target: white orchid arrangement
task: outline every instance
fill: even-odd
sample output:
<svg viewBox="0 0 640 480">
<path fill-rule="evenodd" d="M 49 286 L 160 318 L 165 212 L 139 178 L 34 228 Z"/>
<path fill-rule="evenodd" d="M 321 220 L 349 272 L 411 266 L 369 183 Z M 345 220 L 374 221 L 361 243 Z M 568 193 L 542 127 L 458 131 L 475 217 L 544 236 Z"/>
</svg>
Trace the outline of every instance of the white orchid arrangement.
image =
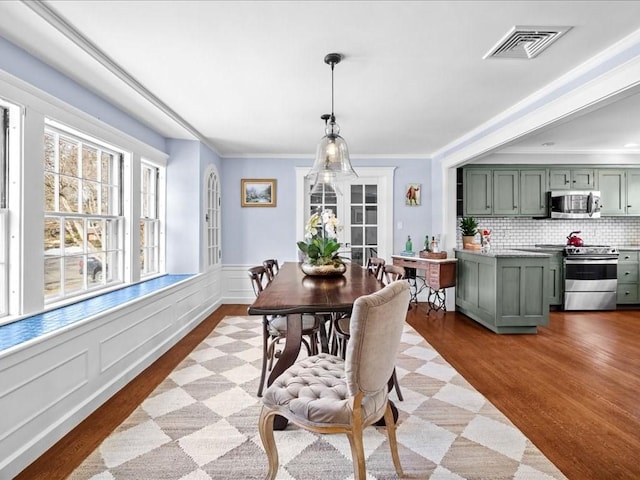
<svg viewBox="0 0 640 480">
<path fill-rule="evenodd" d="M 311 215 L 305 227 L 305 241 L 301 241 L 297 242 L 298 247 L 306 256 L 308 263 L 315 265 L 339 265 L 343 263 L 342 259 L 338 255 L 340 244 L 337 239 L 338 233 L 342 227 L 336 216 L 331 209 L 325 209 Z"/>
</svg>

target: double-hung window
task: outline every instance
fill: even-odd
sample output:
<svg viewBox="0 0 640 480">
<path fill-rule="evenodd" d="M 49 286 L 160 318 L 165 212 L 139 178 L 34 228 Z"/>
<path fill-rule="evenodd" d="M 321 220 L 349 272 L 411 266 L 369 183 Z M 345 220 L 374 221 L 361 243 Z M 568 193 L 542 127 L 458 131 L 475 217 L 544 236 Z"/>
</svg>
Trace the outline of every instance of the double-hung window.
<svg viewBox="0 0 640 480">
<path fill-rule="evenodd" d="M 160 208 L 159 199 L 159 177 L 160 171 L 158 167 L 142 162 L 141 165 L 141 207 L 140 230 L 140 273 L 141 277 L 159 273 L 160 271 L 160 219 L 159 212 Z"/>
<path fill-rule="evenodd" d="M 116 148 L 103 144 L 97 140 L 83 137 L 48 124 L 45 129 L 44 182 L 44 246 L 45 302 L 56 301 L 108 287 L 123 281 L 124 242 L 123 237 L 123 155 Z"/>
</svg>

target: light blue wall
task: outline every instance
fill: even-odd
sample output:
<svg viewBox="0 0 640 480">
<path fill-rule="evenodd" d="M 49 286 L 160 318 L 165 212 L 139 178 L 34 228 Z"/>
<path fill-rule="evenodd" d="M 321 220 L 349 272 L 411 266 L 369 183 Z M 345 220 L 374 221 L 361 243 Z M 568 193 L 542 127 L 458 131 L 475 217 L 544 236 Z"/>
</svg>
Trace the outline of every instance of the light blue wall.
<svg viewBox="0 0 640 480">
<path fill-rule="evenodd" d="M 222 205 L 222 224 L 223 263 L 241 265 L 258 264 L 267 258 L 277 258 L 280 262 L 297 260 L 295 220 L 296 214 L 295 166 L 311 167 L 312 159 L 261 159 L 224 159 L 222 171 L 223 184 Z M 407 235 L 411 235 L 414 240 L 414 250 L 418 251 L 426 234 L 432 234 L 431 219 L 432 202 L 431 185 L 431 161 L 422 159 L 368 159 L 353 160 L 355 171 L 360 166 L 395 167 L 393 208 L 394 242 L 394 252 L 403 251 Z M 277 206 L 273 208 L 242 208 L 240 190 L 241 178 L 275 178 L 277 182 Z M 423 189 L 421 206 L 405 206 L 405 188 L 408 183 L 421 183 Z M 403 230 L 396 229 L 398 222 L 402 222 Z"/>
<path fill-rule="evenodd" d="M 167 250 L 166 259 L 168 272 L 173 274 L 196 273 L 201 270 L 203 250 L 201 243 L 204 225 L 205 171 L 209 165 L 213 165 L 220 175 L 221 161 L 217 154 L 199 141 L 171 139 L 166 140 L 169 157 L 167 165 L 167 211 L 166 234 Z"/>
<path fill-rule="evenodd" d="M 253 264 L 271 256 L 283 261 L 297 259 L 295 221 L 296 213 L 295 166 L 311 167 L 312 158 L 286 159 L 223 159 L 201 142 L 190 140 L 167 139 L 49 66 L 36 59 L 4 38 L 0 37 L 0 65 L 1 69 L 169 155 L 167 166 L 167 269 L 171 274 L 200 272 L 203 180 L 207 165 L 213 164 L 220 174 L 222 202 L 222 264 Z M 363 166 L 395 167 L 393 220 L 395 253 L 402 251 L 408 234 L 414 241 L 414 251 L 420 248 L 426 234 L 433 235 L 432 212 L 438 208 L 433 205 L 433 193 L 431 161 L 422 159 L 377 159 L 354 159 L 354 167 Z M 277 206 L 273 208 L 240 208 L 240 182 L 242 178 L 277 178 Z M 422 187 L 422 205 L 410 207 L 405 205 L 405 188 L 408 183 L 420 183 Z M 398 230 L 398 221 L 404 226 Z"/>
<path fill-rule="evenodd" d="M 0 69 L 38 88 L 120 130 L 161 151 L 166 152 L 165 141 L 164 137 L 131 117 L 103 99 L 99 97 L 68 77 L 37 59 L 4 38 L 0 36 Z"/>
</svg>

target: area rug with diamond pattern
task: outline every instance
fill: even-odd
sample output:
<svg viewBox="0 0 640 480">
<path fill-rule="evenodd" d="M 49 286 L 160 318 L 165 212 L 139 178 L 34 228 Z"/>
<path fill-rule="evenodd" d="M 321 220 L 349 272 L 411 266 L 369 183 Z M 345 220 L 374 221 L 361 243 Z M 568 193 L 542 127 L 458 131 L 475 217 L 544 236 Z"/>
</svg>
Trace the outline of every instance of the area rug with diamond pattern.
<svg viewBox="0 0 640 480">
<path fill-rule="evenodd" d="M 262 348 L 261 318 L 257 317 L 226 317 L 214 330 L 96 450 L 71 475 L 71 479 L 169 479 L 192 480 L 265 478 L 267 461 L 257 430 L 261 400 L 256 396 L 260 375 Z M 396 368 L 404 400 L 399 402 L 393 391 L 390 395 L 399 410 L 397 434 L 400 457 L 406 478 L 429 479 L 511 479 L 526 480 L 565 479 L 562 473 L 504 416 L 447 363 L 419 334 L 406 324 L 397 358 Z M 354 479 L 349 444 L 345 435 L 316 435 L 289 425 L 284 431 L 276 432 L 280 463 L 277 479 L 287 480 L 343 480 Z M 383 427 L 370 427 L 365 430 L 364 441 L 368 479 L 397 479 Z"/>
</svg>

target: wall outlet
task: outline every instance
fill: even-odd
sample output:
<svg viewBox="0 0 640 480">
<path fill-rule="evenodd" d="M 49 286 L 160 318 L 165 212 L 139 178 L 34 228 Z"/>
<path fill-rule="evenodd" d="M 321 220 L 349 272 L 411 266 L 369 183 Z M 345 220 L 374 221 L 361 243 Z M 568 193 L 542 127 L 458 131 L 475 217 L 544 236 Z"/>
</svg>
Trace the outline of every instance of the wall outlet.
<svg viewBox="0 0 640 480">
<path fill-rule="evenodd" d="M 402 230 L 403 228 L 403 223 L 402 221 L 398 221 L 397 224 L 397 228 L 398 230 Z"/>
</svg>

